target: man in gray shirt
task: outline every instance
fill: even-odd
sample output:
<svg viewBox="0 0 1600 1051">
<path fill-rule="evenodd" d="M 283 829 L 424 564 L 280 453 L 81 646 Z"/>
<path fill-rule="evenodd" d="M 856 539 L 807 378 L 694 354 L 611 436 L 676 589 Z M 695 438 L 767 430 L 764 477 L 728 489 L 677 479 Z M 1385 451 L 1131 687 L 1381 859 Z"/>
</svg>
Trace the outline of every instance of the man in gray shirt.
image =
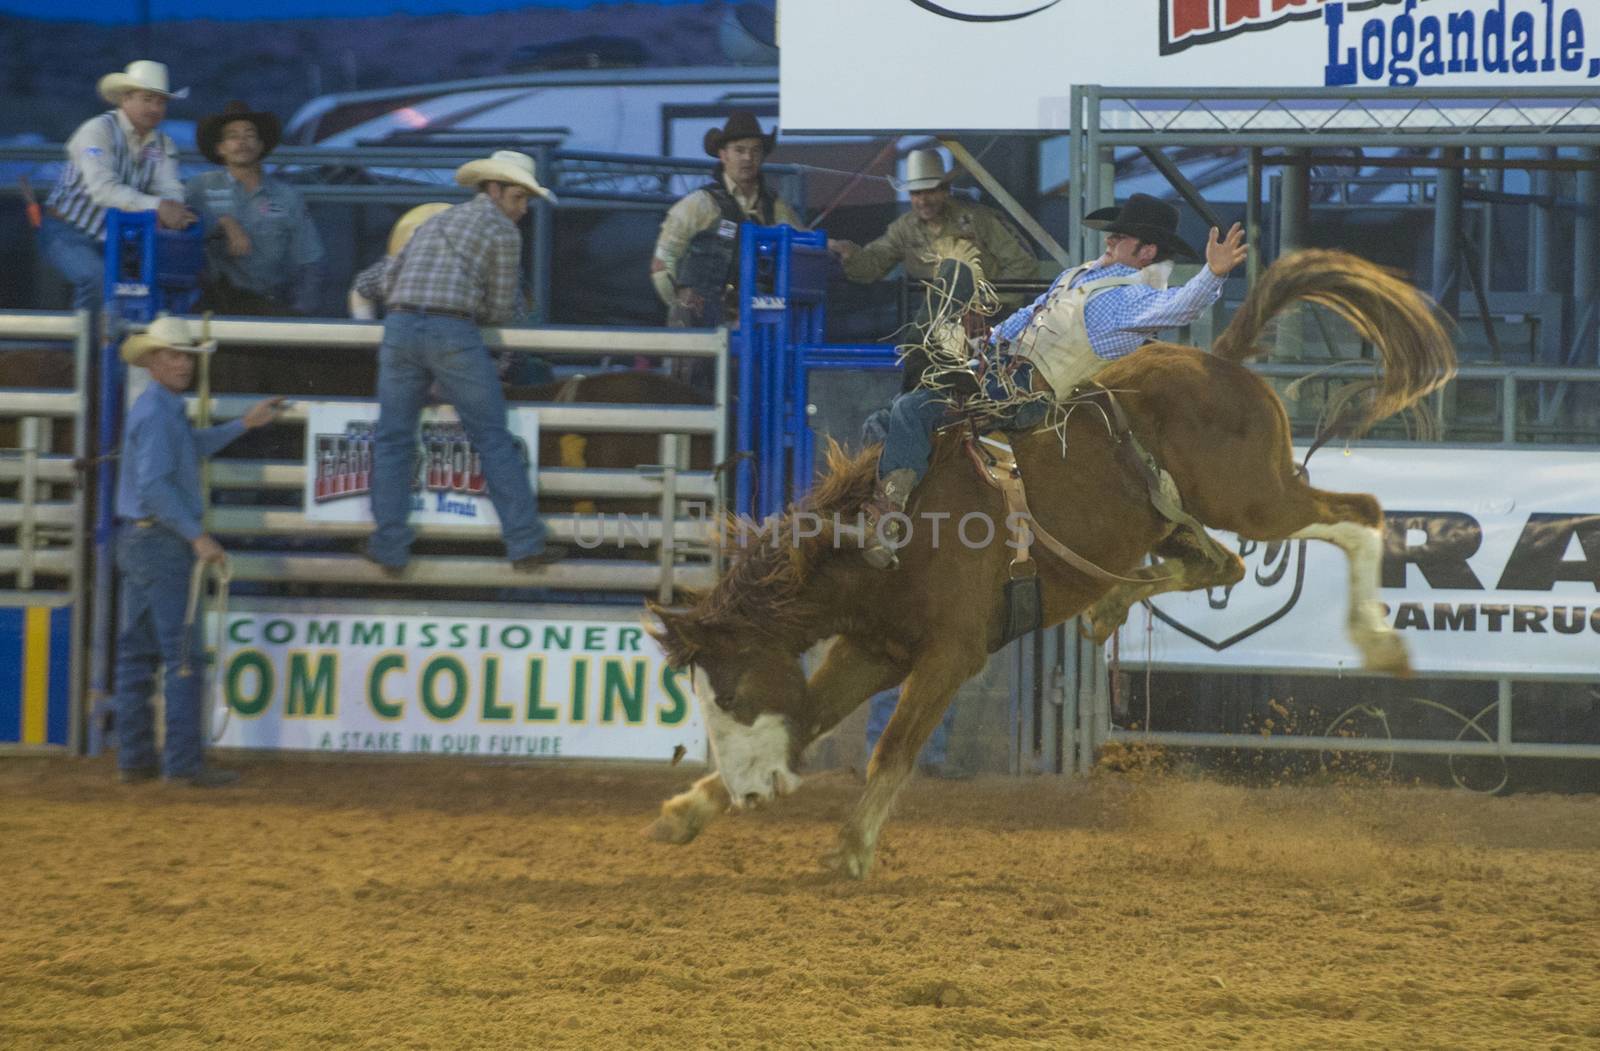
<svg viewBox="0 0 1600 1051">
<path fill-rule="evenodd" d="M 208 271 L 202 307 L 223 314 L 259 315 L 314 314 L 318 304 L 323 246 L 300 195 L 288 184 L 265 174 L 261 163 L 281 139 L 281 122 L 271 113 L 252 111 L 244 102 L 233 101 L 220 113 L 203 118 L 197 126 L 197 143 L 202 154 L 224 168 L 189 179 L 185 187 L 187 204 L 204 218 L 209 228 L 207 246 Z"/>
</svg>

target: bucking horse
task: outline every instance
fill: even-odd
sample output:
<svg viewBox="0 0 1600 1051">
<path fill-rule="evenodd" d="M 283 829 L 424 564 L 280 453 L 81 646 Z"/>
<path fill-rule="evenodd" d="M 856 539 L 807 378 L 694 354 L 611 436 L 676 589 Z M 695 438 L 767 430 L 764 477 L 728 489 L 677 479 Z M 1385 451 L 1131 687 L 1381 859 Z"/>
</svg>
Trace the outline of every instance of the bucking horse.
<svg viewBox="0 0 1600 1051">
<path fill-rule="evenodd" d="M 1399 276 L 1346 253 L 1313 249 L 1284 257 L 1263 274 L 1210 351 L 1155 342 L 1103 369 L 1095 381 L 1116 394 L 1132 436 L 1169 475 L 1189 525 L 1157 512 L 1150 489 L 1117 446 L 1125 439 L 1101 412 L 1069 412 L 1052 427 L 1010 436 L 1033 522 L 1096 572 L 1044 550 L 1035 558 L 1044 627 L 1084 613 L 1097 640 L 1109 637 L 1135 603 L 1160 592 L 1230 585 L 1243 578 L 1243 562 L 1194 527 L 1210 527 L 1263 543 L 1311 537 L 1339 546 L 1348 557 L 1348 633 L 1370 671 L 1409 674 L 1405 643 L 1387 622 L 1377 594 L 1383 543 L 1381 509 L 1373 495 L 1316 490 L 1294 461 L 1288 415 L 1276 392 L 1242 362 L 1269 349 L 1259 341 L 1271 318 L 1300 301 L 1340 314 L 1380 354 L 1363 396 L 1346 402 L 1349 436 L 1414 405 L 1454 375 L 1454 349 L 1430 302 Z M 953 543 L 954 524 L 976 511 L 992 523 L 1008 519 L 1003 494 L 980 475 L 960 435 L 947 432 L 907 511 L 915 522 L 946 514 L 943 544 L 927 529 L 915 529 L 894 571 L 867 566 L 847 524 L 872 494 L 877 447 L 851 458 L 832 448 L 825 477 L 772 527 L 755 534 L 737 522 L 728 531 L 729 564 L 717 584 L 679 608 L 653 607 L 653 632 L 673 666 L 691 670 L 716 770 L 664 804 L 649 833 L 659 840 L 685 844 L 726 811 L 771 801 L 799 788 L 798 766 L 806 749 L 873 694 L 901 684 L 900 701 L 870 760 L 865 792 L 846 820 L 827 865 L 856 879 L 868 874 L 883 824 L 922 747 L 956 692 L 1005 641 L 1008 607 L 1004 595 L 1017 553 L 1004 528 L 992 543 Z M 832 640 L 809 679 L 802 673 L 801 655 L 824 640 Z"/>
</svg>

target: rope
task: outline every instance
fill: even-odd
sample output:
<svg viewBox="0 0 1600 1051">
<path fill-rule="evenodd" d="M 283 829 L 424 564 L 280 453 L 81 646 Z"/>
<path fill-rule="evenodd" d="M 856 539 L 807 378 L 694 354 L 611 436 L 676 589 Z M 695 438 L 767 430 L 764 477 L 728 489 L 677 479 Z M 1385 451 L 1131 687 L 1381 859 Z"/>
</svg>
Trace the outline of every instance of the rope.
<svg viewBox="0 0 1600 1051">
<path fill-rule="evenodd" d="M 1460 721 L 1463 725 L 1454 740 L 1461 741 L 1470 729 L 1474 731 L 1487 743 L 1495 740 L 1478 722 L 1487 714 L 1499 707 L 1498 699 L 1485 706 L 1469 719 L 1447 705 L 1422 697 L 1405 697 L 1399 699 L 1443 712 Z M 1335 730 L 1353 715 L 1359 713 L 1375 719 L 1383 729 L 1385 738 L 1392 740 L 1393 736 L 1386 712 L 1378 706 L 1363 701 L 1348 708 L 1329 724 L 1322 736 L 1333 736 Z M 1452 781 L 1457 787 L 1469 791 L 1495 795 L 1508 784 L 1509 770 L 1504 756 L 1495 756 L 1501 767 L 1501 777 L 1493 787 L 1486 789 L 1474 788 L 1465 781 L 1456 769 L 1457 756 L 1453 754 L 1448 757 L 1448 767 Z M 1396 753 L 1390 752 L 1384 772 L 1386 776 L 1393 771 Z M 1319 754 L 1319 764 L 1325 773 L 1327 769 L 1325 757 L 1331 749 Z"/>
<path fill-rule="evenodd" d="M 209 571 L 216 581 L 216 597 L 214 609 L 217 623 L 216 659 L 218 666 L 222 666 L 224 646 L 226 639 L 227 617 L 231 572 L 226 563 L 211 563 L 196 561 L 190 579 L 184 624 L 179 675 L 186 676 L 194 674 L 192 662 L 192 642 L 205 588 L 205 579 Z M 208 735 L 212 744 L 218 742 L 226 730 L 231 712 L 227 705 L 223 703 L 220 724 Z"/>
</svg>

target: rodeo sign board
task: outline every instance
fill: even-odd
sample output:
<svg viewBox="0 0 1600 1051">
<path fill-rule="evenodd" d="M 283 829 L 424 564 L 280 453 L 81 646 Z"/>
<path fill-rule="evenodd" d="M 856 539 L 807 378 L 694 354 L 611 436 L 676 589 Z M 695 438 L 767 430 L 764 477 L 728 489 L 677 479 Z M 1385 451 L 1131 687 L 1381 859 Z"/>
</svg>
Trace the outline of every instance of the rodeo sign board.
<svg viewBox="0 0 1600 1051">
<path fill-rule="evenodd" d="M 374 434 L 379 411 L 375 404 L 352 402 L 312 402 L 306 404 L 306 484 L 302 501 L 307 521 L 342 522 L 371 522 L 370 498 Z M 498 526 L 498 518 L 488 497 L 479 453 L 472 447 L 454 410 L 446 405 L 424 409 L 419 426 L 410 522 L 414 525 Z M 534 463 L 538 447 L 537 410 L 518 408 L 508 413 L 508 426 L 525 465 Z M 536 485 L 536 472 L 529 467 L 530 485 Z"/>
<path fill-rule="evenodd" d="M 686 674 L 668 668 L 660 650 L 637 622 L 582 619 L 543 620 L 230 610 L 222 658 L 213 676 L 229 716 L 219 746 L 335 752 L 426 753 L 495 757 L 550 758 L 704 759 L 705 736 Z"/>
<path fill-rule="evenodd" d="M 786 131 L 906 130 L 1067 130 L 1070 84 L 1097 84 L 1112 87 L 1372 88 L 1600 86 L 1600 5 L 1594 0 L 1123 0 L 1115 4 L 1099 0 L 790 0 L 782 5 L 781 107 Z"/>
<path fill-rule="evenodd" d="M 1600 676 L 1600 473 L 1593 452 L 1359 448 L 1346 454 L 1326 449 L 1310 460 L 1311 481 L 1319 489 L 1374 493 L 1386 510 L 1385 547 L 1380 592 L 1389 623 L 1406 639 L 1417 672 L 1516 676 L 1530 674 Z M 1321 541 L 1251 542 L 1223 533 L 1217 538 L 1243 557 L 1246 577 L 1234 587 L 1156 597 L 1132 613 L 1120 636 L 1124 662 L 1151 660 L 1152 664 L 1300 669 L 1359 669 L 1360 657 L 1345 631 L 1348 601 L 1346 557 L 1340 549 Z"/>
</svg>

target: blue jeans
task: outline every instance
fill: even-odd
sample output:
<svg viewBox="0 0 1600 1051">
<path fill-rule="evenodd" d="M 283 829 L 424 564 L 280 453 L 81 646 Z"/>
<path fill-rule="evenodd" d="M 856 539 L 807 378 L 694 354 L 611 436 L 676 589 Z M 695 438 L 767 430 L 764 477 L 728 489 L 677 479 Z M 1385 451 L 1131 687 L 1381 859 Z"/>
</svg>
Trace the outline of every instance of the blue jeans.
<svg viewBox="0 0 1600 1051">
<path fill-rule="evenodd" d="M 206 663 L 198 621 L 189 633 L 189 674 L 183 673 L 186 602 L 194 555 L 189 542 L 161 527 L 123 526 L 118 537 L 117 565 L 121 584 L 119 629 L 115 669 L 115 721 L 119 739 L 118 764 L 123 769 L 147 768 L 156 765 L 151 697 L 157 668 L 165 666 L 165 738 L 161 770 L 168 777 L 192 776 L 203 767 L 202 694 Z"/>
<path fill-rule="evenodd" d="M 528 473 L 506 424 L 506 406 L 494 363 L 476 325 L 466 319 L 393 312 L 386 317 L 379 361 L 378 392 L 380 415 L 374 434 L 371 506 L 377 527 L 367 547 L 372 558 L 387 565 L 404 566 L 415 534 L 406 523 L 410 513 L 420 414 L 434 380 L 457 412 L 469 440 L 479 452 L 489 497 L 499 518 L 509 559 L 515 560 L 544 551 L 547 529 L 539 516 Z"/>
<path fill-rule="evenodd" d="M 104 298 L 105 261 L 103 243 L 76 227 L 48 215 L 44 215 L 39 230 L 39 238 L 43 254 L 56 270 L 73 285 L 73 309 L 99 310 Z"/>
<path fill-rule="evenodd" d="M 866 736 L 867 747 L 869 755 L 876 746 L 898 702 L 900 688 L 896 687 L 876 694 L 870 700 Z M 955 720 L 955 706 L 951 704 L 925 744 L 917 760 L 919 766 L 932 767 L 943 767 L 948 760 L 948 738 Z"/>
<path fill-rule="evenodd" d="M 962 417 L 935 393 L 925 388 L 920 387 L 896 396 L 889 408 L 886 436 L 878 467 L 878 478 L 884 478 L 896 469 L 910 469 L 914 474 L 916 483 L 920 483 L 929 469 L 935 432 L 942 424 L 955 422 Z M 986 418 L 985 425 L 1009 431 L 1024 431 L 1040 425 L 1048 415 L 1045 401 L 1031 401 L 1015 407 L 1002 415 Z M 992 370 L 984 378 L 989 397 L 1003 396 L 997 378 Z M 1026 387 L 1030 370 L 1024 363 L 1015 372 L 1013 381 L 1019 386 Z M 869 418 L 869 425 L 882 425 L 874 418 Z"/>
</svg>

